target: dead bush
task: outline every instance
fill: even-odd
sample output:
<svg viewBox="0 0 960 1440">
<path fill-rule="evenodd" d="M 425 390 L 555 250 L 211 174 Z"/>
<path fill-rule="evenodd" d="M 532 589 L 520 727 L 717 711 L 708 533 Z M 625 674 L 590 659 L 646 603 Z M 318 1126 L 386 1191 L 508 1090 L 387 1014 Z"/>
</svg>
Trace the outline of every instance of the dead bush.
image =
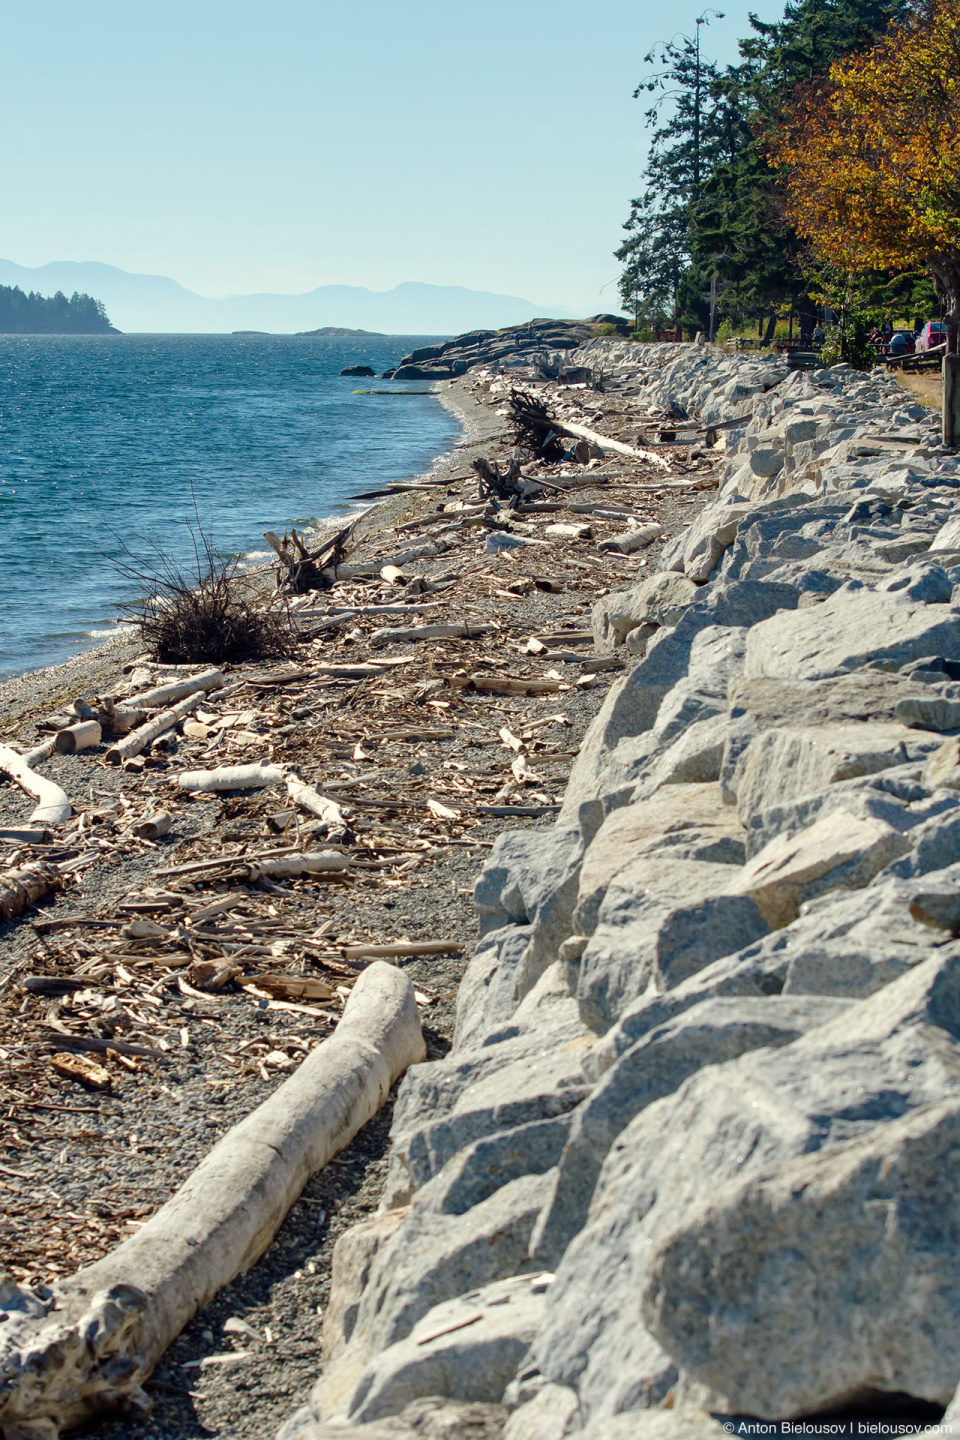
<svg viewBox="0 0 960 1440">
<path fill-rule="evenodd" d="M 145 648 L 159 662 L 168 664 L 242 662 L 290 655 L 297 644 L 288 615 L 268 610 L 257 600 L 251 579 L 238 572 L 238 558 L 218 555 L 198 524 L 189 527 L 194 551 L 194 567 L 181 566 L 155 546 L 152 564 L 140 563 L 121 539 L 127 559 L 112 562 L 125 578 L 136 583 L 141 593 L 124 608 L 124 620 L 133 624 Z"/>
</svg>

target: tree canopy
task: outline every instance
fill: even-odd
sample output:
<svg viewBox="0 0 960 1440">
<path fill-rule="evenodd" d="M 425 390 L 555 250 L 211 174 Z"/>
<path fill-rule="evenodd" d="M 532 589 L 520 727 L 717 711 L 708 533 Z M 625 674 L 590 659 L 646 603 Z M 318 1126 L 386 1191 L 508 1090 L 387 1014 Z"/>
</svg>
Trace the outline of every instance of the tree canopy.
<svg viewBox="0 0 960 1440">
<path fill-rule="evenodd" d="M 97 334 L 118 333 L 110 322 L 103 303 L 88 295 L 75 293 L 68 299 L 61 291 L 48 298 L 34 292 L 26 294 L 18 287 L 0 286 L 0 333 L 15 334 Z"/>
<path fill-rule="evenodd" d="M 687 324 L 705 324 L 704 291 L 714 279 L 724 293 L 724 307 L 775 321 L 778 309 L 794 307 L 808 330 L 814 325 L 803 242 L 784 211 L 778 177 L 768 156 L 764 137 L 778 125 L 797 85 L 811 85 L 829 73 L 831 63 L 869 47 L 892 19 L 906 15 L 908 0 L 790 0 L 780 21 L 769 23 L 750 16 L 751 34 L 739 42 L 740 63 L 722 68 L 700 53 L 700 33 L 710 11 L 698 19 L 695 37 L 682 36 L 645 57 L 648 64 L 660 57 L 662 68 L 642 82 L 636 93 L 659 89 L 658 103 L 644 117 L 653 134 L 641 191 L 625 225 L 629 236 L 615 253 L 624 263 L 621 292 L 624 303 L 670 311 Z"/>
<path fill-rule="evenodd" d="M 927 267 L 951 302 L 947 322 L 951 350 L 956 351 L 960 308 L 960 0 L 924 0 L 864 52 L 832 65 L 828 77 L 799 87 L 779 127 L 766 142 L 770 159 L 783 176 L 786 215 L 820 259 L 847 270 L 911 271 Z"/>
</svg>

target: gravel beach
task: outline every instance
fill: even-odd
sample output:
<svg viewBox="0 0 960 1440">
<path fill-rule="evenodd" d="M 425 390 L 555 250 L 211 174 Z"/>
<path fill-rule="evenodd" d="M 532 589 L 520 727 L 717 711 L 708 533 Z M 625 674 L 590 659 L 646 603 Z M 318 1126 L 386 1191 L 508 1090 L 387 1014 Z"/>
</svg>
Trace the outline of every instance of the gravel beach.
<svg viewBox="0 0 960 1440">
<path fill-rule="evenodd" d="M 0 1148 L 0 1223 L 5 1263 L 18 1281 L 41 1286 L 106 1253 L 165 1201 L 220 1136 L 267 1096 L 335 1022 L 310 1007 L 274 1008 L 233 983 L 206 994 L 117 933 L 125 917 L 148 913 L 157 921 L 219 893 L 204 882 L 156 874 L 219 853 L 263 849 L 281 800 L 270 790 L 193 798 L 173 795 L 177 770 L 202 762 L 200 742 L 176 735 L 155 748 L 141 771 L 106 764 L 106 744 L 78 755 L 50 757 L 37 768 L 65 789 L 80 820 L 26 857 L 81 862 L 66 892 L 0 927 L 0 1099 L 6 1124 Z M 347 808 L 356 841 L 382 868 L 356 871 L 348 881 L 292 881 L 273 894 L 253 891 L 244 913 L 274 932 L 285 971 L 314 972 L 297 936 L 322 932 L 330 943 L 447 940 L 461 952 L 401 961 L 417 990 L 430 1059 L 450 1047 L 458 983 L 476 932 L 470 897 L 473 880 L 501 829 L 550 825 L 576 750 L 619 666 L 584 670 L 592 648 L 543 668 L 527 637 L 550 636 L 539 648 L 549 663 L 557 632 L 586 633 L 597 596 L 635 576 L 639 559 L 600 550 L 596 541 L 620 522 L 600 519 L 583 538 L 531 536 L 524 557 L 488 551 L 489 529 L 464 529 L 443 553 L 403 567 L 428 583 L 443 584 L 441 617 L 495 625 L 493 634 L 423 644 L 370 642 L 377 619 L 362 617 L 303 648 L 304 661 L 401 661 L 390 674 L 298 698 L 297 684 L 275 684 L 276 664 L 224 667 L 244 713 L 242 735 L 209 763 L 270 755 Z M 213 1435 L 266 1440 L 305 1397 L 319 1369 L 319 1338 L 335 1239 L 378 1206 L 391 1116 L 388 1105 L 304 1191 L 261 1261 L 225 1288 L 187 1326 L 147 1384 L 155 1406 L 148 1420 L 118 1418 L 95 1427 L 104 1440 L 186 1440 Z M 424 534 L 445 507 L 454 521 L 478 491 L 471 460 L 508 457 L 501 388 L 473 375 L 442 386 L 439 396 L 464 426 L 462 441 L 423 478 L 431 487 L 390 497 L 366 513 L 356 525 L 351 562 Z M 42 737 L 37 723 L 79 696 L 123 695 L 139 645 L 120 637 L 61 666 L 16 678 L 2 686 L 3 741 L 26 751 Z M 159 1060 L 112 1061 L 110 1089 L 87 1091 L 50 1068 L 57 1028 L 159 1042 Z M 641 519 L 658 519 L 664 532 L 651 551 L 688 524 L 704 503 L 702 492 L 657 492 L 642 465 L 594 460 L 595 482 L 584 468 L 574 501 L 609 505 L 621 479 L 645 482 Z M 163 806 L 175 815 L 172 832 L 157 843 L 123 840 L 122 817 Z M 542 695 L 476 689 L 468 674 L 531 674 L 557 677 Z M 505 732 L 529 736 L 533 780 L 514 783 Z M 88 976 L 89 988 L 54 997 L 24 988 L 26 976 L 74 978 Z M 31 802 L 10 782 L 0 789 L 0 826 L 22 824 Z M 475 810 L 476 802 L 543 807 L 542 816 L 502 819 Z M 391 870 L 389 842 L 431 851 L 423 861 Z M 412 720 L 412 739 L 377 738 L 377 730 Z M 365 586 L 369 601 L 388 599 L 380 581 Z M 416 738 L 418 728 L 437 727 L 437 738 Z"/>
</svg>

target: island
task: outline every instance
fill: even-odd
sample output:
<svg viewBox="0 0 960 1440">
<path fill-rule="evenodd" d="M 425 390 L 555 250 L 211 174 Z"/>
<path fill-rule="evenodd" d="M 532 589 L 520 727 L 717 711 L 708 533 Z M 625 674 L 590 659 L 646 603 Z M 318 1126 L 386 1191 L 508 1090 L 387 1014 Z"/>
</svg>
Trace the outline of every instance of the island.
<svg viewBox="0 0 960 1440">
<path fill-rule="evenodd" d="M 34 292 L 25 294 L 19 287 L 0 286 L 0 334 L 121 334 L 110 322 L 103 303 L 88 295 L 75 292 L 69 299 L 60 291 L 48 298 Z"/>
<path fill-rule="evenodd" d="M 298 336 L 311 337 L 339 338 L 352 337 L 362 337 L 385 338 L 384 332 L 372 332 L 360 329 L 355 329 L 329 326 L 307 331 L 295 332 Z"/>
</svg>

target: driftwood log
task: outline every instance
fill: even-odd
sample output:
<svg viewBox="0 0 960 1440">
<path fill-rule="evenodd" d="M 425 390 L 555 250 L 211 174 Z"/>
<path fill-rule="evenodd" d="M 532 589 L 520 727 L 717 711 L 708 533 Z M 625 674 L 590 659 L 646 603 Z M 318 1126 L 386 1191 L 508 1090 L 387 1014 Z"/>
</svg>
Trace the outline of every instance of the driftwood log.
<svg viewBox="0 0 960 1440">
<path fill-rule="evenodd" d="M 72 809 L 66 794 L 61 787 L 33 772 L 28 762 L 37 752 L 32 752 L 31 756 L 23 756 L 6 746 L 0 745 L 0 771 L 14 779 L 20 786 L 40 802 L 29 816 L 30 821 L 46 825 L 60 823 L 72 816 Z"/>
<path fill-rule="evenodd" d="M 57 1440 L 62 1430 L 78 1426 L 109 1406 L 142 1416 L 151 1405 L 141 1386 L 171 1341 L 219 1289 L 261 1257 L 309 1177 L 328 1162 L 382 1106 L 395 1079 L 426 1054 L 410 980 L 394 967 L 378 962 L 359 976 L 336 1030 L 272 1096 L 224 1136 L 169 1202 L 146 1224 L 108 1256 L 55 1285 L 48 1300 L 0 1278 L 0 1433 L 22 1440 Z"/>
<path fill-rule="evenodd" d="M 223 688 L 225 683 L 223 673 L 218 668 L 212 668 L 180 681 L 173 681 L 130 697 L 123 702 L 125 707 L 132 709 L 144 709 L 159 708 L 190 696 L 199 691 L 206 692 Z"/>
<path fill-rule="evenodd" d="M 30 906 L 62 888 L 62 877 L 55 867 L 42 862 L 32 862 L 0 875 L 0 919 L 6 920 L 21 913 Z"/>
<path fill-rule="evenodd" d="M 234 790 L 262 788 L 284 782 L 286 770 L 281 766 L 260 761 L 246 764 L 219 767 L 212 770 L 185 771 L 180 775 L 178 783 L 181 789 L 204 793 L 230 792 Z"/>
<path fill-rule="evenodd" d="M 200 689 L 168 710 L 163 711 L 148 722 L 116 741 L 106 752 L 104 757 L 110 764 L 118 764 L 139 754 L 148 744 L 176 726 L 179 722 L 199 706 L 205 697 L 205 691 Z"/>
</svg>

